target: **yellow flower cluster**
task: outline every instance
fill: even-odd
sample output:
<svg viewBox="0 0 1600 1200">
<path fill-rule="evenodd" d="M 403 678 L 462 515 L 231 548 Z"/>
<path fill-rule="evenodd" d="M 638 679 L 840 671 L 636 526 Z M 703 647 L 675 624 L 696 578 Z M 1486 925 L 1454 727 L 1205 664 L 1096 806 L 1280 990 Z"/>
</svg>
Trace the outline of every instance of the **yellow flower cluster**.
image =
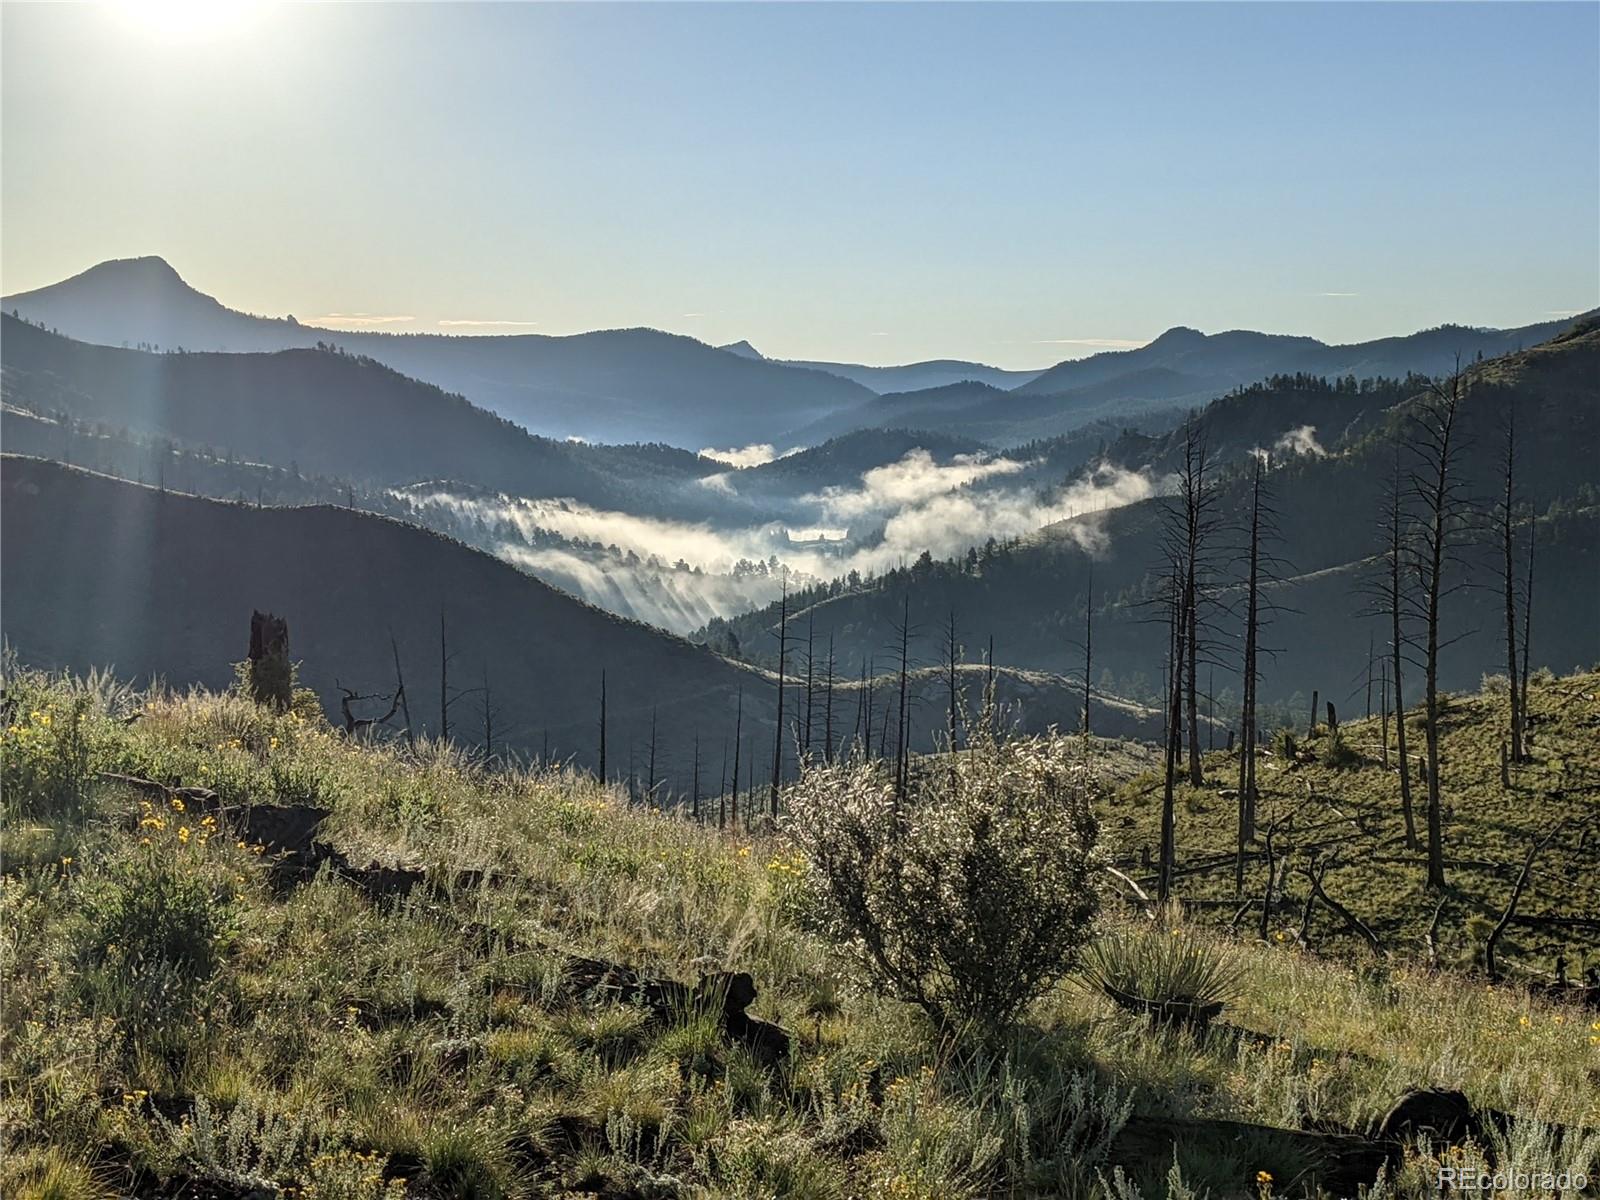
<svg viewBox="0 0 1600 1200">
<path fill-rule="evenodd" d="M 20 741 L 25 741 L 31 736 L 41 732 L 52 725 L 54 708 L 49 706 L 43 710 L 35 710 L 31 711 L 27 722 L 9 724 L 6 732 Z"/>
<path fill-rule="evenodd" d="M 767 863 L 767 870 L 773 874 L 800 877 L 806 873 L 807 867 L 807 861 L 804 856 L 797 853 L 786 857 L 776 856 Z"/>
</svg>

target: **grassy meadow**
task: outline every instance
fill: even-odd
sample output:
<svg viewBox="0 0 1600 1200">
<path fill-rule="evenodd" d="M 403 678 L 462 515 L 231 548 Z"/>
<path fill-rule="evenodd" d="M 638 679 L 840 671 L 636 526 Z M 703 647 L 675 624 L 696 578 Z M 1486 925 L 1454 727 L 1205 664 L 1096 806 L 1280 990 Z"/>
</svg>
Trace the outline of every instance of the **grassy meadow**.
<svg viewBox="0 0 1600 1200">
<path fill-rule="evenodd" d="M 722 831 L 632 806 L 582 772 L 482 768 L 448 746 L 354 743 L 308 710 L 274 713 L 235 695 L 131 691 L 104 677 L 75 682 L 11 668 L 5 681 L 0 1053 L 1 1195 L 22 1199 L 128 1196 L 482 1200 L 542 1196 L 760 1198 L 1215 1197 L 1319 1194 L 1286 1142 L 1192 1140 L 1154 1161 L 1117 1153 L 1118 1130 L 1139 1117 L 1227 1119 L 1283 1129 L 1369 1128 L 1408 1087 L 1458 1087 L 1477 1103 L 1568 1126 L 1600 1126 L 1600 1016 L 1464 972 L 1427 972 L 1409 956 L 1418 869 L 1369 861 L 1330 871 L 1325 884 L 1407 953 L 1382 962 L 1227 935 L 1210 909 L 1168 914 L 1157 929 L 1107 894 L 1103 929 L 1193 941 L 1242 972 L 1237 999 L 1205 1035 L 1153 1026 L 1071 977 L 1038 1002 L 1004 1043 L 977 1049 L 938 1034 L 914 1008 L 882 996 L 806 919 L 806 861 L 773 832 Z M 1498 795 L 1498 760 L 1470 737 L 1491 697 L 1455 702 L 1447 758 L 1451 854 L 1508 861 L 1557 805 L 1593 813 L 1591 794 L 1548 795 L 1600 775 L 1600 754 L 1581 736 L 1600 678 L 1585 676 L 1536 685 L 1536 757 L 1511 796 Z M 351 861 L 421 869 L 427 881 L 404 896 L 369 898 L 329 868 L 297 887 L 273 878 L 271 851 L 188 799 L 104 778 L 109 773 L 216 791 L 225 805 L 313 805 L 330 811 L 321 833 Z M 574 954 L 690 981 L 709 970 L 749 971 L 760 990 L 751 1012 L 790 1031 L 791 1053 L 775 1065 L 722 1037 L 713 1014 L 688 1010 L 667 1020 L 571 986 Z M 1266 818 L 1311 783 L 1345 810 L 1392 807 L 1378 767 L 1327 768 L 1314 741 L 1294 772 L 1263 767 Z M 1136 845 L 1150 812 L 1142 754 L 1105 746 L 1102 836 L 1115 856 Z M 1451 1163 L 1512 1155 L 1523 1168 L 1600 1170 L 1600 1134 L 1545 1135 L 1529 1122 L 1507 1144 L 1452 1147 Z M 1208 789 L 1180 813 L 1182 859 L 1226 844 L 1228 807 Z M 1433 1161 L 1413 1150 L 1369 1196 L 1434 1196 Z M 1459 922 L 1492 906 L 1507 880 L 1458 869 Z M 1587 887 L 1527 900 L 1529 910 L 1593 911 L 1593 841 Z M 1514 956 L 1536 961 L 1549 947 L 1516 929 Z M 1348 743 L 1366 755 L 1367 727 L 1351 723 Z M 1381 843 L 1398 818 L 1374 816 Z"/>
</svg>

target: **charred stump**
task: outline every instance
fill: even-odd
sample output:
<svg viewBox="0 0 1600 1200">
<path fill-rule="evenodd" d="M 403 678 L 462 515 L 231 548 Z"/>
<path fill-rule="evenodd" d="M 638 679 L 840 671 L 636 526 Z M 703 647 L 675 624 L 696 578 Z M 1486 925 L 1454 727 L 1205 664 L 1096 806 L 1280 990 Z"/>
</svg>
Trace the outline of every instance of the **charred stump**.
<svg viewBox="0 0 1600 1200">
<path fill-rule="evenodd" d="M 257 703 L 284 712 L 291 707 L 293 696 L 293 670 L 289 658 L 287 621 L 272 614 L 254 611 L 251 619 L 248 664 L 248 681 L 252 699 Z"/>
</svg>

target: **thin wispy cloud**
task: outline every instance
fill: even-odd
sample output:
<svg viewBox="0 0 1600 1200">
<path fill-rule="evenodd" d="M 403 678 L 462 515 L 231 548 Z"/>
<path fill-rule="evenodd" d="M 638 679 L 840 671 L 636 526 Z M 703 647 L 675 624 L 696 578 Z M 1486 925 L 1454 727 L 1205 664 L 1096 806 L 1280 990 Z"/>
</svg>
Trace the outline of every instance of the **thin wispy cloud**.
<svg viewBox="0 0 1600 1200">
<path fill-rule="evenodd" d="M 1318 297 L 1328 298 L 1357 298 L 1359 294 L 1354 292 L 1332 291 L 1324 291 L 1315 293 Z"/>
<path fill-rule="evenodd" d="M 540 323 L 536 321 L 497 319 L 441 319 L 435 323 L 441 327 L 531 327 L 536 326 Z"/>
<path fill-rule="evenodd" d="M 302 323 L 314 325 L 349 325 L 364 326 L 413 322 L 416 318 L 411 315 L 381 315 L 366 313 L 332 313 L 306 318 Z"/>
<path fill-rule="evenodd" d="M 891 335 L 886 331 L 874 331 L 868 334 L 873 337 L 887 337 Z"/>
<path fill-rule="evenodd" d="M 1055 338 L 1051 339 L 1039 339 L 1029 343 L 1036 345 L 1065 345 L 1080 346 L 1104 349 L 1132 349 L 1141 348 L 1149 343 L 1145 340 L 1109 338 Z"/>
<path fill-rule="evenodd" d="M 1546 315 L 1557 317 L 1569 317 L 1577 315 L 1586 310 L 1580 309 L 1566 309 L 1562 310 L 1547 310 Z"/>
<path fill-rule="evenodd" d="M 680 314 L 680 319 L 695 319 L 705 317 L 707 314 L 703 312 L 688 312 Z"/>
</svg>

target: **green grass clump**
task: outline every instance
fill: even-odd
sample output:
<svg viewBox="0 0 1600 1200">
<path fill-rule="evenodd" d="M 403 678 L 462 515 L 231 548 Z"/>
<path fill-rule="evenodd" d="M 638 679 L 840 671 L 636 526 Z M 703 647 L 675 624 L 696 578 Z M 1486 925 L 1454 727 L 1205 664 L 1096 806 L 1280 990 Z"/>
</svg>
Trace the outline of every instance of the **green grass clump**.
<svg viewBox="0 0 1600 1200">
<path fill-rule="evenodd" d="M 1170 1013 L 1226 1005 L 1236 998 L 1247 970 L 1239 955 L 1207 939 L 1184 937 L 1184 929 L 1162 927 L 1105 936 L 1090 944 L 1084 955 L 1083 978 L 1114 999 L 1143 1001 L 1167 1008 Z"/>
</svg>

